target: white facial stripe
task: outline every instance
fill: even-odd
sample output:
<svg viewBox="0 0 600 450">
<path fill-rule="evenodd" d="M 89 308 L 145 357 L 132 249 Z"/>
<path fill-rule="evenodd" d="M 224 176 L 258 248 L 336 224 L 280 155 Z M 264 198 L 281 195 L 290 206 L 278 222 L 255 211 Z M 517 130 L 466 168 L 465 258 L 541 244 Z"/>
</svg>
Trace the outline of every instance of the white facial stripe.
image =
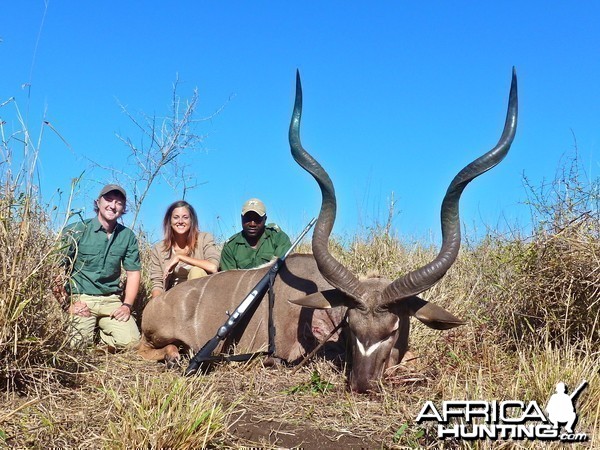
<svg viewBox="0 0 600 450">
<path fill-rule="evenodd" d="M 365 348 L 363 344 L 357 339 L 356 338 L 357 345 L 359 350 L 363 356 L 369 356 L 380 346 L 382 342 L 380 341 L 370 346 L 365 350 Z"/>
<path fill-rule="evenodd" d="M 356 338 L 357 346 L 359 350 L 362 355 L 367 357 L 374 353 L 379 346 L 383 343 L 389 340 L 394 336 L 392 335 L 391 334 L 388 338 L 382 341 L 377 342 L 366 349 L 362 342 L 357 338 L 359 337 Z M 399 326 L 399 321 L 398 319 L 393 329 L 393 331 L 394 331 L 398 330 Z"/>
</svg>

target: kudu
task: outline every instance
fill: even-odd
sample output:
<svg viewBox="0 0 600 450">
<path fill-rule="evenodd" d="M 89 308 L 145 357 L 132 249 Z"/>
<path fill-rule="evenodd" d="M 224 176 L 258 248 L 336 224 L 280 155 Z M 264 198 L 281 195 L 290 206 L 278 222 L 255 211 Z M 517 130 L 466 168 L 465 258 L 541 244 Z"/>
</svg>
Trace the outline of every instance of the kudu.
<svg viewBox="0 0 600 450">
<path fill-rule="evenodd" d="M 322 191 L 322 205 L 312 238 L 312 250 L 320 273 L 335 288 L 290 301 L 303 307 L 319 308 L 346 307 L 352 359 L 352 366 L 349 381 L 350 387 L 358 392 L 370 389 L 373 380 L 380 378 L 384 369 L 401 361 L 408 345 L 409 316 L 414 316 L 430 327 L 436 329 L 448 329 L 464 323 L 446 311 L 420 298 L 418 294 L 430 288 L 441 279 L 456 260 L 461 242 L 459 212 L 459 199 L 466 185 L 475 178 L 498 164 L 506 155 L 513 141 L 517 124 L 517 89 L 516 74 L 513 68 L 507 116 L 502 136 L 495 147 L 463 168 L 452 180 L 443 200 L 441 210 L 442 243 L 440 251 L 433 261 L 394 280 L 371 279 L 363 282 L 331 256 L 328 250 L 328 242 L 336 214 L 336 200 L 333 185 L 325 170 L 302 147 L 299 133 L 302 105 L 302 92 L 298 76 L 295 105 L 289 135 L 291 149 L 294 159 L 315 178 Z"/>
<path fill-rule="evenodd" d="M 293 255 L 288 258 L 274 285 L 275 296 L 276 356 L 293 363 L 317 344 L 317 338 L 322 338 L 345 317 L 352 361 L 348 384 L 353 391 L 363 392 L 371 389 L 386 368 L 399 363 L 408 348 L 409 317 L 413 316 L 431 328 L 445 330 L 465 323 L 447 311 L 416 296 L 439 281 L 456 260 L 460 245 L 459 199 L 466 185 L 475 178 L 498 164 L 506 155 L 514 138 L 517 122 L 517 88 L 516 75 L 513 69 L 507 116 L 502 136 L 494 148 L 469 164 L 454 177 L 444 197 L 441 210 L 442 244 L 437 257 L 427 264 L 393 281 L 377 278 L 361 281 L 328 252 L 328 242 L 336 216 L 336 196 L 331 179 L 318 162 L 303 149 L 300 140 L 300 123 L 302 111 L 302 92 L 299 75 L 297 73 L 296 96 L 289 134 L 291 151 L 295 161 L 316 179 L 322 194 L 322 205 L 313 235 L 312 244 L 313 255 Z M 148 303 L 143 316 L 141 353 L 146 357 L 171 360 L 178 357 L 177 345 L 183 344 L 195 351 L 214 335 L 225 310 L 233 310 L 251 287 L 263 276 L 267 269 L 229 271 L 184 283 Z M 266 347 L 267 302 L 263 302 L 237 337 L 238 347 L 253 350 Z"/>
</svg>

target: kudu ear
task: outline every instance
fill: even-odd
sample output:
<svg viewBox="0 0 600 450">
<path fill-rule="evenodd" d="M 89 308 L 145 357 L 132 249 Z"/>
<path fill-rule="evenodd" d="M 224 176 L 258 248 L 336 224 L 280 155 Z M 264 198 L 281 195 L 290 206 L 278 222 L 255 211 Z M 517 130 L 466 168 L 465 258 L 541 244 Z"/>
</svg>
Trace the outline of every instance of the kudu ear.
<svg viewBox="0 0 600 450">
<path fill-rule="evenodd" d="M 355 302 L 340 291 L 336 289 L 327 290 L 321 291 L 302 297 L 298 299 L 288 300 L 291 303 L 308 308 L 319 309 L 327 309 L 340 306 L 345 306 L 350 307 L 355 306 Z"/>
<path fill-rule="evenodd" d="M 444 309 L 417 296 L 412 296 L 397 303 L 402 309 L 405 314 L 413 316 L 429 327 L 438 330 L 447 330 L 465 324 L 465 322 L 459 319 L 449 312 Z"/>
</svg>

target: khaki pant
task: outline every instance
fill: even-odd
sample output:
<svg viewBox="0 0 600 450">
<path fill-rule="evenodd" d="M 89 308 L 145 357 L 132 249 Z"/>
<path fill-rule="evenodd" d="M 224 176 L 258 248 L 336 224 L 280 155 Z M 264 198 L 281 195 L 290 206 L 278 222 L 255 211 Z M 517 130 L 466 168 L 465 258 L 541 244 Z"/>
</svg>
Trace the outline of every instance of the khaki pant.
<svg viewBox="0 0 600 450">
<path fill-rule="evenodd" d="M 208 275 L 206 271 L 199 267 L 195 267 L 195 266 L 190 269 L 190 270 L 188 274 L 188 280 L 200 278 Z"/>
<path fill-rule="evenodd" d="M 140 338 L 140 334 L 133 316 L 130 316 L 129 320 L 125 322 L 119 321 L 110 317 L 113 312 L 123 304 L 118 295 L 100 296 L 94 296 L 83 294 L 72 296 L 72 302 L 81 301 L 86 303 L 91 313 L 91 317 L 83 317 L 75 315 L 70 316 L 72 330 L 70 345 L 74 347 L 84 344 L 93 344 L 95 332 L 98 328 L 100 340 L 105 344 L 112 347 L 119 348 L 129 347 L 138 342 Z"/>
<path fill-rule="evenodd" d="M 204 269 L 194 266 L 192 266 L 189 271 L 185 270 L 185 277 L 178 278 L 176 273 L 171 274 L 169 279 L 170 280 L 166 281 L 167 290 L 171 289 L 175 286 L 185 281 L 199 278 L 209 275 Z"/>
</svg>

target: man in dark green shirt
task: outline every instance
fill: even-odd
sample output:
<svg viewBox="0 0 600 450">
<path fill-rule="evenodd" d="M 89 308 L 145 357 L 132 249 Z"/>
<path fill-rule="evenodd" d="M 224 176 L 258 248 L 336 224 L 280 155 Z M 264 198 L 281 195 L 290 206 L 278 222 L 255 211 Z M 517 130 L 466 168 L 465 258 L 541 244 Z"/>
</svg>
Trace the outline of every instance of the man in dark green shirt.
<svg viewBox="0 0 600 450">
<path fill-rule="evenodd" d="M 225 244 L 221 253 L 220 270 L 245 269 L 254 268 L 269 262 L 275 257 L 283 256 L 291 246 L 291 242 L 287 234 L 279 229 L 275 224 L 266 224 L 266 207 L 260 199 L 253 198 L 245 202 L 242 208 L 241 220 L 242 224 L 242 231 L 232 236 Z"/>
<path fill-rule="evenodd" d="M 122 348 L 137 343 L 140 337 L 139 330 L 130 312 L 139 290 L 141 265 L 137 240 L 133 232 L 116 221 L 126 212 L 126 194 L 124 189 L 117 185 L 107 185 L 100 192 L 94 207 L 97 216 L 71 225 L 65 229 L 65 236 L 68 243 L 66 255 L 71 267 L 70 275 L 66 283 L 58 285 L 57 296 L 70 315 L 72 328 L 71 346 L 93 342 L 96 330 L 99 330 L 100 340 L 111 348 Z M 122 301 L 122 290 L 120 286 L 121 269 L 126 270 L 127 280 Z"/>
</svg>

